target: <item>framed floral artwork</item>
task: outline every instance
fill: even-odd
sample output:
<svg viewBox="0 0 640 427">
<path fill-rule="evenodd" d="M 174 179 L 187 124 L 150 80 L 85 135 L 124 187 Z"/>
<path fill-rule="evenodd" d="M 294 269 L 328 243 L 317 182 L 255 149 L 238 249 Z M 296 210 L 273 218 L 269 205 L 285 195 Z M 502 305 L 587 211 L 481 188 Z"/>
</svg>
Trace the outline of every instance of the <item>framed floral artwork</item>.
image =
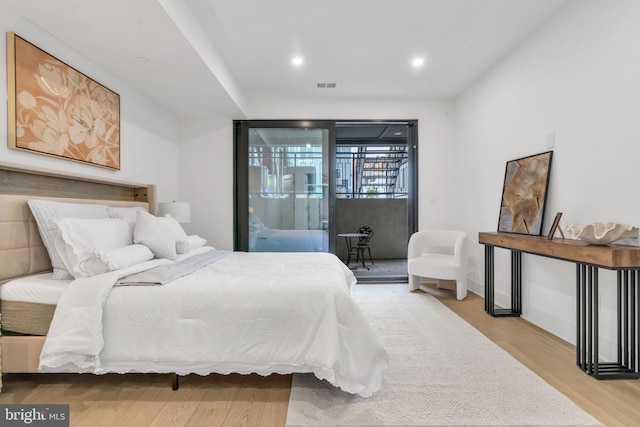
<svg viewBox="0 0 640 427">
<path fill-rule="evenodd" d="M 24 150 L 90 164 L 116 170 L 120 170 L 120 99 L 119 95 L 13 33 L 8 31 L 7 36 L 8 127 L 8 146 L 13 149 Z"/>
</svg>

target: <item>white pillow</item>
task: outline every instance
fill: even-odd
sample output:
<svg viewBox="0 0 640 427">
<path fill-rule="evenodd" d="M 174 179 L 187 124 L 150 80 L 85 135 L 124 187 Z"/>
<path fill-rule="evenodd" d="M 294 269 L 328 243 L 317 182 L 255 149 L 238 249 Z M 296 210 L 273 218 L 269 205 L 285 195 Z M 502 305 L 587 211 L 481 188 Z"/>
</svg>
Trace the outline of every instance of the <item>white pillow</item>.
<svg viewBox="0 0 640 427">
<path fill-rule="evenodd" d="M 81 263 L 81 269 L 87 272 L 91 275 L 94 275 L 121 269 L 150 260 L 155 256 L 148 247 L 140 244 L 133 244 L 128 246 L 106 250 L 96 249 L 90 258 Z"/>
<path fill-rule="evenodd" d="M 158 258 L 166 258 L 172 260 L 176 258 L 176 238 L 174 235 L 175 230 L 166 218 L 156 217 L 146 212 L 138 212 L 133 238 L 134 243 L 142 244 L 148 247 L 154 254 Z"/>
<path fill-rule="evenodd" d="M 169 214 L 165 214 L 164 218 L 163 216 L 158 218 L 163 221 L 170 227 L 172 234 L 176 240 L 186 239 L 187 235 L 183 228 L 177 220 Z"/>
<path fill-rule="evenodd" d="M 94 255 L 95 250 L 108 250 L 125 247 L 132 244 L 133 237 L 131 228 L 126 220 L 121 218 L 82 219 L 78 218 L 63 218 L 54 220 L 60 234 L 56 242 L 56 246 L 68 271 L 76 278 L 89 276 L 95 274 L 90 270 L 86 270 L 83 263 Z"/>
<path fill-rule="evenodd" d="M 207 243 L 207 240 L 196 235 L 188 235 L 185 239 L 181 239 L 177 240 L 176 245 L 176 250 L 177 254 L 184 254 L 188 253 L 192 250 L 202 247 Z"/>
<path fill-rule="evenodd" d="M 61 256 L 56 247 L 59 231 L 53 220 L 61 218 L 109 218 L 107 206 L 102 204 L 56 202 L 56 201 L 32 199 L 27 201 L 33 215 L 37 223 L 40 235 L 50 257 L 53 269 L 53 273 L 52 278 L 58 280 L 70 279 L 73 277 L 66 268 Z"/>
</svg>

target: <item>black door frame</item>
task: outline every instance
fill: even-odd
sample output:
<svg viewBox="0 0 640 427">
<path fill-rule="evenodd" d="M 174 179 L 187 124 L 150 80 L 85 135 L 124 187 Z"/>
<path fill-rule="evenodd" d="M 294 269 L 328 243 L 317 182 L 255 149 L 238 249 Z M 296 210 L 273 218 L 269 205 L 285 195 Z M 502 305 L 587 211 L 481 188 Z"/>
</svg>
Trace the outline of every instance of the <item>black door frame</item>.
<svg viewBox="0 0 640 427">
<path fill-rule="evenodd" d="M 234 251 L 249 251 L 249 203 L 247 195 L 249 190 L 248 167 L 248 146 L 249 136 L 248 132 L 250 128 L 314 128 L 327 129 L 329 134 L 328 158 L 329 164 L 329 186 L 328 190 L 329 218 L 329 253 L 335 253 L 336 238 L 335 211 L 335 173 L 336 151 L 336 123 L 346 122 L 353 123 L 406 123 L 408 127 L 407 137 L 408 159 L 408 196 L 407 205 L 408 213 L 407 224 L 409 237 L 418 230 L 418 120 L 234 120 L 234 177 L 233 181 L 234 231 Z"/>
<path fill-rule="evenodd" d="M 248 156 L 249 128 L 288 128 L 311 129 L 328 129 L 328 159 L 329 165 L 335 164 L 335 121 L 319 120 L 234 120 L 234 251 L 249 251 L 249 203 L 247 195 L 249 190 L 248 171 Z M 335 168 L 329 167 L 329 180 L 328 197 L 329 211 L 328 215 L 329 223 L 328 227 L 329 239 L 329 253 L 335 253 L 335 186 L 330 183 L 335 181 Z"/>
</svg>

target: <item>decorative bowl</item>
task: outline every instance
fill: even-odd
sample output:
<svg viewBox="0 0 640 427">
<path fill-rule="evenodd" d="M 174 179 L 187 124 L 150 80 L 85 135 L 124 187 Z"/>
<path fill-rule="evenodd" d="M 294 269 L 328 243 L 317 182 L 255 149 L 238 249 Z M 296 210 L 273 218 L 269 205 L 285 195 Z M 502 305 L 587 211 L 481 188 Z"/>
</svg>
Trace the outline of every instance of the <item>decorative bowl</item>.
<svg viewBox="0 0 640 427">
<path fill-rule="evenodd" d="M 638 227 L 611 222 L 603 223 L 596 222 L 583 226 L 570 225 L 565 228 L 572 235 L 573 239 L 579 239 L 594 245 L 606 245 L 625 238 L 639 238 L 639 231 Z"/>
</svg>

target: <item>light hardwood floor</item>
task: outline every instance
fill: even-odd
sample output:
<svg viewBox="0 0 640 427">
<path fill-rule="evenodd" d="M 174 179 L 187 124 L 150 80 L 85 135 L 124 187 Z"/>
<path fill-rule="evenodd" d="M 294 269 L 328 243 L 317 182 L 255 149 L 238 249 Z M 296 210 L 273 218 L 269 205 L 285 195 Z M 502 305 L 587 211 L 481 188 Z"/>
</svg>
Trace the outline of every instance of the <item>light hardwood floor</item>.
<svg viewBox="0 0 640 427">
<path fill-rule="evenodd" d="M 494 318 L 484 313 L 484 299 L 470 292 L 468 297 L 462 301 L 458 301 L 451 295 L 439 297 L 440 301 L 546 381 L 608 427 L 621 426 L 629 427 L 640 426 L 640 380 L 613 380 L 599 381 L 584 373 L 575 365 L 576 359 L 575 347 L 563 340 L 520 318 Z"/>
<path fill-rule="evenodd" d="M 8 374 L 3 376 L 3 391 L 0 395 L 0 404 L 70 404 L 72 426 L 277 426 L 285 425 L 291 380 L 290 375 L 272 375 L 268 377 L 231 375 L 227 376 L 215 375 L 204 377 L 193 375 L 182 377 L 179 391 L 171 391 L 171 375 L 108 375 L 100 376 L 68 374 Z M 575 351 L 574 347 L 537 327 L 519 318 L 492 318 L 483 312 L 484 300 L 471 292 L 465 301 L 457 301 L 448 293 L 438 297 L 447 306 L 607 426 L 640 426 L 640 380 L 598 381 L 581 372 L 575 365 Z"/>
</svg>

